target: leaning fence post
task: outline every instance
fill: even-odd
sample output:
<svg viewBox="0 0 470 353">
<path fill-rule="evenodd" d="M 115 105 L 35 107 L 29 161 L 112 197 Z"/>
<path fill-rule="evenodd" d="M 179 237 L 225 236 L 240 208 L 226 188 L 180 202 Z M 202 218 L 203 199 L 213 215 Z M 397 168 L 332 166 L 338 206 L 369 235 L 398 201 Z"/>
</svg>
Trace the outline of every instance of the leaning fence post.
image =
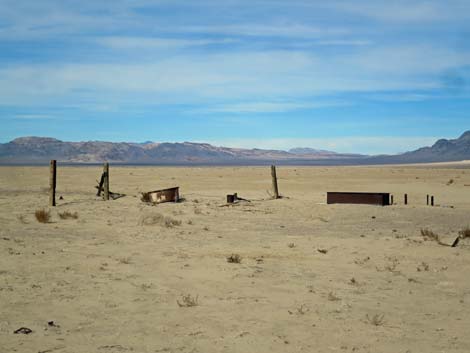
<svg viewBox="0 0 470 353">
<path fill-rule="evenodd" d="M 104 195 L 103 193 L 104 200 L 109 200 L 109 163 L 104 163 L 103 173 L 104 177 L 103 190 L 104 188 Z"/>
<path fill-rule="evenodd" d="M 279 197 L 278 185 L 277 181 L 276 168 L 273 164 L 271 167 L 272 184 L 274 196 L 273 195 L 274 199 L 278 199 Z"/>
<path fill-rule="evenodd" d="M 56 160 L 51 160 L 50 163 L 50 175 L 49 182 L 50 180 L 49 197 L 49 205 L 52 206 L 56 206 L 56 202 L 55 198 L 56 194 Z"/>
</svg>

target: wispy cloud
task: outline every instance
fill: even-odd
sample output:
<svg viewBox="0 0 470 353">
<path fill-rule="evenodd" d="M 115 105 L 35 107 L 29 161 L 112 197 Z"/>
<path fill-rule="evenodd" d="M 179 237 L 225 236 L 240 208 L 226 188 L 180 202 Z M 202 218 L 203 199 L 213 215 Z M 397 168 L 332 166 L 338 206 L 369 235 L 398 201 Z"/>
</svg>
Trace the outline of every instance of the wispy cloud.
<svg viewBox="0 0 470 353">
<path fill-rule="evenodd" d="M 107 134 L 102 119 L 113 119 L 122 125 L 122 134 L 149 135 L 149 126 L 155 125 L 154 132 L 163 140 L 196 139 L 223 135 L 227 129 L 226 119 L 231 119 L 230 130 L 232 135 L 248 138 L 244 122 L 249 121 L 268 136 L 335 136 L 346 128 L 351 135 L 407 135 L 424 130 L 423 135 L 433 136 L 467 128 L 469 105 L 464 98 L 470 96 L 470 45 L 466 37 L 470 30 L 470 4 L 467 0 L 431 1 L 342 0 L 320 1 L 296 0 L 244 0 L 234 1 L 204 0 L 193 2 L 178 0 L 104 0 L 100 1 L 24 0 L 0 0 L 0 118 L 8 118 L 0 133 L 12 135 L 59 128 L 74 132 L 82 129 L 82 137 L 88 133 L 86 124 L 78 123 L 77 119 L 95 121 L 96 134 Z M 379 150 L 383 139 L 360 138 L 360 140 L 311 140 L 313 147 L 346 150 Z M 397 152 L 425 142 L 418 137 L 401 140 L 388 140 Z M 424 125 L 416 122 L 412 133 L 405 116 L 424 116 L 430 122 Z M 41 120 L 50 115 L 58 118 L 46 129 Z M 174 121 L 181 122 L 181 129 L 163 128 Z M 437 122 L 443 115 L 447 119 L 444 132 Z M 145 124 L 131 124 L 136 117 Z M 313 135 L 323 125 L 323 132 Z M 387 130 L 383 121 L 389 121 Z"/>
<path fill-rule="evenodd" d="M 216 39 L 186 39 L 139 37 L 117 36 L 111 36 L 107 37 L 96 38 L 97 43 L 115 49 L 162 49 L 166 50 L 174 48 L 179 48 L 203 46 L 238 43 L 238 40 L 230 38 Z"/>
<path fill-rule="evenodd" d="M 49 115 L 43 114 L 16 114 L 18 115 L 14 115 L 15 120 L 16 119 L 25 120 L 52 120 L 57 118 L 57 117 Z"/>
<path fill-rule="evenodd" d="M 299 102 L 248 102 L 236 103 L 214 106 L 209 106 L 206 108 L 197 110 L 197 112 L 218 113 L 233 113 L 237 114 L 256 113 L 282 113 L 299 110 L 308 110 L 321 108 L 335 106 L 341 106 L 346 104 L 346 102 L 334 101 L 328 101 L 326 102 L 311 103 Z"/>
</svg>

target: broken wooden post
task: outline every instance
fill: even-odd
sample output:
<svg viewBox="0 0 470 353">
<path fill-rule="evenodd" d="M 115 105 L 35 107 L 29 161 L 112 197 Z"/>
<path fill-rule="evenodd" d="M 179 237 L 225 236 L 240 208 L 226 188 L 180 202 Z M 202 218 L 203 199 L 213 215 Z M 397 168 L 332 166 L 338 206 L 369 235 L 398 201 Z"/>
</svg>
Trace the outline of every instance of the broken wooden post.
<svg viewBox="0 0 470 353">
<path fill-rule="evenodd" d="M 273 164 L 271 167 L 271 169 L 272 183 L 274 196 L 273 197 L 274 199 L 278 199 L 279 197 L 278 185 L 277 181 L 276 168 Z"/>
<path fill-rule="evenodd" d="M 97 187 L 98 190 L 96 196 L 101 196 L 101 194 L 103 187 L 105 176 L 105 175 L 106 174 L 102 173 L 100 180 Z"/>
<path fill-rule="evenodd" d="M 431 196 L 431 206 L 434 206 L 434 196 Z"/>
<path fill-rule="evenodd" d="M 109 163 L 105 163 L 104 165 L 103 172 L 104 180 L 103 187 L 104 191 L 103 196 L 104 200 L 109 200 Z"/>
<path fill-rule="evenodd" d="M 408 195 L 406 194 L 404 194 L 404 204 L 407 205 L 408 203 Z"/>
<path fill-rule="evenodd" d="M 49 198 L 49 205 L 52 206 L 56 206 L 56 199 L 55 201 L 56 193 L 56 160 L 51 160 L 50 163 L 50 179 Z"/>
</svg>

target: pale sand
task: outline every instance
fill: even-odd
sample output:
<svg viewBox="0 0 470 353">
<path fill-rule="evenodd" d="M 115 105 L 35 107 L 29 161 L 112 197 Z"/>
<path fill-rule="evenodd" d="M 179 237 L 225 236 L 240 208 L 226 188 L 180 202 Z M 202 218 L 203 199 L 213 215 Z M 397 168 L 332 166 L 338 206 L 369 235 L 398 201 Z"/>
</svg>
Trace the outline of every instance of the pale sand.
<svg viewBox="0 0 470 353">
<path fill-rule="evenodd" d="M 428 228 L 440 234 L 444 242 L 452 243 L 460 229 L 470 224 L 470 185 L 470 170 L 414 167 L 278 167 L 280 193 L 288 198 L 267 201 L 271 181 L 269 167 L 177 168 L 111 167 L 111 190 L 129 195 L 118 200 L 105 202 L 94 196 L 94 187 L 101 171 L 99 167 L 58 167 L 58 207 L 52 209 L 52 223 L 40 224 L 35 220 L 34 211 L 47 205 L 48 168 L 0 167 L 0 352 L 7 352 L 301 352 L 470 352 L 470 239 L 463 240 L 456 249 L 423 240 L 419 229 Z M 398 205 L 387 207 L 343 205 L 326 205 L 326 191 L 373 191 L 393 193 Z M 184 203 L 149 206 L 139 200 L 139 191 L 146 191 L 180 185 Z M 181 225 L 169 229 L 162 224 L 140 225 L 142 217 L 158 213 L 182 221 Z M 223 207 L 226 193 L 234 193 L 255 201 L 232 207 Z M 198 307 L 180 307 L 177 303 L 185 293 L 198 298 Z M 79 213 L 78 220 L 61 220 L 57 213 L 66 210 Z M 437 207 L 425 207 L 425 194 L 435 194 Z M 228 263 L 225 258 L 233 253 L 242 256 L 241 264 Z M 12 334 L 23 325 L 33 330 L 30 335 Z M 409 206 L 402 205 L 404 192 L 409 194 Z M 48 320 L 61 327 L 48 327 Z"/>
</svg>

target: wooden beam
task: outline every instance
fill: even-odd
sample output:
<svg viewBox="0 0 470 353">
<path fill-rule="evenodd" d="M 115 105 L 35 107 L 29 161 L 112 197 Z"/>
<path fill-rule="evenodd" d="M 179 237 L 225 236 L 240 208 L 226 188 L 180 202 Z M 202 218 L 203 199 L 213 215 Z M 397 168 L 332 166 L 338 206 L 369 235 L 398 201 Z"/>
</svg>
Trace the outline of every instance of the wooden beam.
<svg viewBox="0 0 470 353">
<path fill-rule="evenodd" d="M 51 160 L 50 163 L 50 175 L 49 182 L 50 180 L 49 195 L 49 205 L 53 207 L 56 206 L 56 175 L 57 177 L 56 170 L 56 160 Z"/>
<path fill-rule="evenodd" d="M 273 164 L 271 167 L 272 184 L 273 190 L 274 195 L 273 196 L 274 199 L 278 199 L 279 197 L 278 185 L 277 181 L 276 168 Z"/>
<path fill-rule="evenodd" d="M 105 175 L 106 174 L 102 173 L 98 187 L 97 186 L 98 190 L 96 196 L 101 196 L 101 194 L 103 187 L 105 176 Z"/>
<path fill-rule="evenodd" d="M 104 163 L 103 171 L 104 179 L 103 187 L 104 191 L 103 196 L 104 200 L 109 200 L 109 187 L 110 183 L 109 178 L 109 163 Z"/>
</svg>

